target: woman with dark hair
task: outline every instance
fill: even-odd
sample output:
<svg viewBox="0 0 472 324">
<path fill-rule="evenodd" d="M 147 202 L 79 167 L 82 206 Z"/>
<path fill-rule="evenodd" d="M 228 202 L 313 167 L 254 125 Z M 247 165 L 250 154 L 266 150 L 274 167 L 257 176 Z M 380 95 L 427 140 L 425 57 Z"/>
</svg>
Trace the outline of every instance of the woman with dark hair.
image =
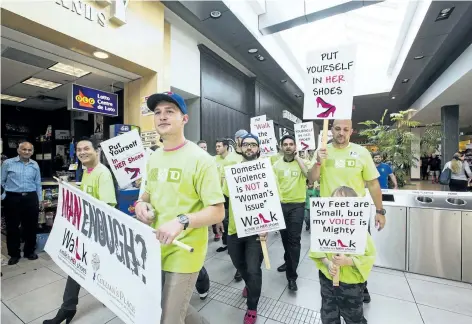
<svg viewBox="0 0 472 324">
<path fill-rule="evenodd" d="M 451 171 L 451 178 L 449 183 L 449 187 L 450 191 L 463 192 L 467 191 L 468 184 L 469 180 L 472 176 L 472 174 L 468 162 L 464 161 L 464 157 L 465 157 L 463 153 L 458 152 L 454 154 L 453 159 L 445 164 L 443 171 L 444 172 L 448 167 Z"/>
</svg>

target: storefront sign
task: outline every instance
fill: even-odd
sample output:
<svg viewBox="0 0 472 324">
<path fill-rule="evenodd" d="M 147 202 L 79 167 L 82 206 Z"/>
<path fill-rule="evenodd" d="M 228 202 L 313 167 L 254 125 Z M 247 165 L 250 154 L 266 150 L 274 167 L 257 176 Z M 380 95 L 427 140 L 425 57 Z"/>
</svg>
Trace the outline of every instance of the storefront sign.
<svg viewBox="0 0 472 324">
<path fill-rule="evenodd" d="M 285 224 L 273 170 L 269 159 L 261 159 L 256 161 L 241 163 L 236 165 L 225 167 L 225 174 L 227 181 L 234 218 L 237 230 L 238 237 L 244 237 L 277 230 L 285 229 Z"/>
<path fill-rule="evenodd" d="M 161 266 L 160 245 L 156 240 L 151 228 L 135 220 L 103 202 L 98 200 L 69 184 L 61 183 L 59 187 L 59 194 L 56 219 L 46 244 L 45 250 L 58 266 L 80 285 L 112 311 L 123 321 L 128 324 L 154 323 L 161 317 Z"/>
<path fill-rule="evenodd" d="M 92 113 L 101 114 L 114 117 L 118 116 L 118 97 L 116 94 L 107 92 L 75 84 L 72 84 L 68 102 L 69 104 L 68 109 L 73 110 L 77 110 Z"/>
<path fill-rule="evenodd" d="M 296 124 L 302 122 L 302 120 L 294 115 L 290 112 L 286 110 L 283 110 L 283 118 L 287 119 L 291 121 Z"/>
<path fill-rule="evenodd" d="M 305 89 L 303 118 L 306 120 L 325 119 L 351 119 L 353 107 L 354 73 L 355 65 L 356 49 L 355 45 L 347 45 L 320 51 L 314 51 L 307 53 L 305 75 Z"/>
<path fill-rule="evenodd" d="M 275 136 L 274 126 L 273 121 L 266 121 L 258 123 L 251 125 L 251 133 L 256 135 L 259 137 L 260 145 L 260 151 L 262 157 L 266 157 L 271 156 L 277 154 L 277 150 L 276 148 L 277 144 L 277 140 Z"/>
<path fill-rule="evenodd" d="M 77 15 L 84 16 L 84 18 L 90 21 L 95 21 L 104 28 L 107 20 L 105 14 L 101 11 L 96 9 L 89 4 L 84 1 L 78 0 L 56 0 L 56 4 L 57 4 Z M 99 0 L 94 2 L 102 8 L 110 6 L 110 16 L 109 20 L 115 24 L 121 26 L 126 24 L 126 10 L 129 4 L 129 0 Z"/>
<path fill-rule="evenodd" d="M 360 198 L 332 197 L 330 198 L 311 198 L 310 203 L 311 243 L 311 252 L 339 253 L 350 254 L 364 254 L 367 238 L 368 225 L 372 209 L 368 198 Z"/>
<path fill-rule="evenodd" d="M 58 140 L 67 140 L 71 138 L 69 130 L 55 130 L 55 139 Z"/>
<path fill-rule="evenodd" d="M 313 125 L 313 122 L 308 122 L 304 123 L 296 124 L 294 126 L 297 149 L 303 151 L 308 150 L 312 150 L 316 149 L 316 144 Z"/>
<path fill-rule="evenodd" d="M 142 178 L 143 171 L 146 166 L 146 161 L 144 148 L 138 130 L 132 130 L 112 138 L 101 143 L 101 146 L 112 171 L 120 187 L 123 188 L 137 180 Z"/>
</svg>

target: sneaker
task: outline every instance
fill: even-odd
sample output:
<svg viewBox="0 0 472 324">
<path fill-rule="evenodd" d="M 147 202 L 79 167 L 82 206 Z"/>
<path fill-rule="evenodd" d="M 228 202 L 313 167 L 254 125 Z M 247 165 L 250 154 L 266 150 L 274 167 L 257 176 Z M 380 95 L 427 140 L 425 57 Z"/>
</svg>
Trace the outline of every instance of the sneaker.
<svg viewBox="0 0 472 324">
<path fill-rule="evenodd" d="M 214 240 L 215 242 L 220 240 L 221 239 L 221 235 L 219 234 L 215 234 Z"/>
<path fill-rule="evenodd" d="M 18 263 L 20 259 L 20 257 L 11 257 L 8 262 L 8 265 L 14 265 Z"/>
<path fill-rule="evenodd" d="M 257 311 L 251 310 L 247 310 L 247 311 L 244 318 L 244 324 L 255 324 L 257 319 Z"/>
<path fill-rule="evenodd" d="M 29 260 L 33 260 L 31 261 L 36 260 L 38 259 L 38 255 L 36 253 L 32 253 L 34 254 L 31 254 L 24 257 L 28 259 Z"/>
<path fill-rule="evenodd" d="M 234 280 L 237 282 L 241 281 L 243 279 L 241 273 L 238 271 L 237 270 L 234 276 Z"/>
<path fill-rule="evenodd" d="M 243 291 L 242 292 L 242 296 L 243 298 L 247 298 L 248 293 L 247 288 L 248 287 L 244 287 Z"/>
<path fill-rule="evenodd" d="M 367 287 L 364 289 L 363 296 L 363 302 L 365 303 L 369 303 L 371 302 L 371 298 L 368 290 Z"/>
<path fill-rule="evenodd" d="M 229 248 L 226 246 L 221 246 L 223 247 L 219 247 L 216 251 L 217 252 L 223 252 L 227 250 Z"/>
<path fill-rule="evenodd" d="M 203 293 L 199 294 L 200 300 L 205 300 L 207 298 L 208 294 L 208 292 Z"/>
</svg>

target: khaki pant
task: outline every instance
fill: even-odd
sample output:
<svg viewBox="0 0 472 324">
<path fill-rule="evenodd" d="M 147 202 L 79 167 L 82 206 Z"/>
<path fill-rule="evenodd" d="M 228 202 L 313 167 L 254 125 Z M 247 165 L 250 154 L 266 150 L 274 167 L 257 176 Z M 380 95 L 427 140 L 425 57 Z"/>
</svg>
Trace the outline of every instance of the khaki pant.
<svg viewBox="0 0 472 324">
<path fill-rule="evenodd" d="M 187 274 L 166 272 L 162 272 L 163 287 L 161 304 L 162 308 L 161 324 L 210 324 L 207 320 L 190 305 L 190 301 L 198 276 L 199 272 Z"/>
</svg>

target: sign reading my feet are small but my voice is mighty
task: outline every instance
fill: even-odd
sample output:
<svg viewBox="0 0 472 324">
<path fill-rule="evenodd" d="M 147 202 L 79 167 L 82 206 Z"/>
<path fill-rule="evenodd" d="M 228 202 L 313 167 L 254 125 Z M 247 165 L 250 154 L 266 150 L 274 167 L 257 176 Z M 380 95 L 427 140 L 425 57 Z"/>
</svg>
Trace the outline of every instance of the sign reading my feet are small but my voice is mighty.
<svg viewBox="0 0 472 324">
<path fill-rule="evenodd" d="M 310 201 L 311 243 L 311 251 L 316 252 L 354 254 L 364 254 L 367 237 L 368 225 L 372 209 L 371 208 L 369 199 L 363 198 L 329 197 L 331 198 L 312 198 Z"/>
<path fill-rule="evenodd" d="M 355 73 L 354 73 L 356 54 L 356 45 L 346 45 L 319 51 L 312 51 L 307 53 L 304 82 L 305 88 L 303 120 L 327 119 L 351 119 L 352 113 L 354 83 Z"/>
<path fill-rule="evenodd" d="M 225 167 L 225 173 L 238 237 L 244 237 L 272 231 L 277 231 L 285 228 L 285 224 L 281 206 L 274 173 L 269 159 L 260 159 L 254 161 L 242 163 Z"/>
</svg>

